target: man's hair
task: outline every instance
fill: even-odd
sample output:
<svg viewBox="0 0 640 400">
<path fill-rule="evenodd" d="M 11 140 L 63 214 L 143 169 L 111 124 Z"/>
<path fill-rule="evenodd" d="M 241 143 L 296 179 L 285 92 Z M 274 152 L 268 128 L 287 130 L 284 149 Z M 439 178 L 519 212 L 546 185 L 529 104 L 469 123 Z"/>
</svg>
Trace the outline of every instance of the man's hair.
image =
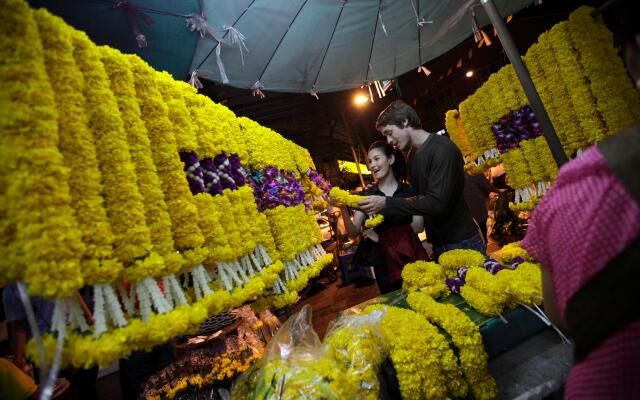
<svg viewBox="0 0 640 400">
<path fill-rule="evenodd" d="M 413 108 L 401 100 L 395 100 L 379 114 L 376 123 L 376 128 L 378 130 L 387 125 L 394 125 L 403 128 L 403 124 L 405 119 L 408 121 L 408 125 L 415 129 L 421 129 L 422 127 L 420 119 Z"/>
</svg>

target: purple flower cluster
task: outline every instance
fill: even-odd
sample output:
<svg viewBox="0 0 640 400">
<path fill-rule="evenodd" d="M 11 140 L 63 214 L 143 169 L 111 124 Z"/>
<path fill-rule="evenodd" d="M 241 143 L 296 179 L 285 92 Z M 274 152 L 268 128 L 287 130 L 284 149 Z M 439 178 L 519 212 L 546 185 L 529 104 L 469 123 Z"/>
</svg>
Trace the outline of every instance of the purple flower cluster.
<svg viewBox="0 0 640 400">
<path fill-rule="evenodd" d="M 526 260 L 521 257 L 514 257 L 512 260 L 512 264 L 511 268 L 513 269 L 517 268 L 517 266 L 525 262 L 525 261 Z"/>
<path fill-rule="evenodd" d="M 221 195 L 224 188 L 234 190 L 246 184 L 246 177 L 239 158 L 235 153 L 229 156 L 224 152 L 213 158 L 208 158 L 200 159 L 196 153 L 192 152 L 181 152 L 180 156 L 183 163 L 190 189 L 195 194 L 206 192 L 212 195 Z"/>
<path fill-rule="evenodd" d="M 451 292 L 456 294 L 460 294 L 461 287 L 465 285 L 466 281 L 466 275 L 469 267 L 459 267 L 457 271 L 457 277 L 453 278 L 447 278 L 445 283 Z"/>
<path fill-rule="evenodd" d="M 279 170 L 274 167 L 268 167 L 263 169 L 254 171 L 251 173 L 249 185 L 253 188 L 256 202 L 260 211 L 277 207 L 278 205 L 293 206 L 304 203 L 305 197 L 304 190 L 300 180 L 296 178 L 294 173 L 289 171 Z"/>
<path fill-rule="evenodd" d="M 447 278 L 445 283 L 451 292 L 456 294 L 460 294 L 460 290 L 466 283 L 466 275 L 469 268 L 464 266 L 458 268 L 457 272 L 457 276 L 453 278 Z M 482 267 L 493 275 L 494 275 L 499 271 L 505 268 L 504 266 L 499 263 L 493 258 L 487 257 Z"/>
<path fill-rule="evenodd" d="M 499 271 L 506 268 L 494 259 L 488 256 L 483 265 L 484 269 L 491 273 L 493 275 L 494 275 Z"/>
<path fill-rule="evenodd" d="M 193 194 L 201 193 L 206 191 L 204 178 L 203 174 L 203 170 L 198 157 L 196 153 L 192 152 L 180 152 L 180 158 L 184 165 L 184 168 L 190 189 Z"/>
<path fill-rule="evenodd" d="M 497 147 L 500 153 L 504 153 L 511 149 L 519 147 L 519 141 L 532 139 L 542 135 L 542 131 L 534 112 L 528 104 L 517 111 L 513 111 L 493 124 L 491 128 L 496 137 Z"/>
<path fill-rule="evenodd" d="M 319 174 L 315 169 L 309 168 L 306 173 L 307 177 L 320 189 L 327 195 L 328 195 L 332 187 L 329 181 L 324 178 L 322 174 Z"/>
</svg>

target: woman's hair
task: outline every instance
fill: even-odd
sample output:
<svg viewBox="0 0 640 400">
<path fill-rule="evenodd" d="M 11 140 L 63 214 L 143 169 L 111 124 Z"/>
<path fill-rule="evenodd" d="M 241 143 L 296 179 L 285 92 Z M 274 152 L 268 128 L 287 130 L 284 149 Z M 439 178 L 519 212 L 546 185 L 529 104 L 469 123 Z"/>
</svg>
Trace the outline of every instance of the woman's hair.
<svg viewBox="0 0 640 400">
<path fill-rule="evenodd" d="M 405 160 L 403 154 L 385 141 L 376 141 L 369 146 L 368 153 L 374 149 L 378 149 L 389 159 L 392 155 L 395 157 L 395 161 L 391 166 L 392 172 L 394 176 L 398 181 L 402 182 L 406 182 L 406 165 Z"/>
</svg>

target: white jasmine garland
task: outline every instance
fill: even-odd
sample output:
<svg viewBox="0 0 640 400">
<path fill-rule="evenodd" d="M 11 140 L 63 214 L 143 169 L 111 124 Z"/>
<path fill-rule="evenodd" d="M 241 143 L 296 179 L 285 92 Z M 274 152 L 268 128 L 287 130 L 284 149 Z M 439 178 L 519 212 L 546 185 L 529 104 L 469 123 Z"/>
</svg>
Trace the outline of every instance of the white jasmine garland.
<svg viewBox="0 0 640 400">
<path fill-rule="evenodd" d="M 98 338 L 101 334 L 107 330 L 105 314 L 104 303 L 104 297 L 102 291 L 102 285 L 96 284 L 94 287 L 94 309 L 93 313 L 94 321 L 94 332 L 93 334 L 94 338 Z M 54 309 L 54 316 L 56 314 Z"/>
<path fill-rule="evenodd" d="M 108 284 L 101 284 L 103 287 L 102 291 L 104 296 L 105 300 L 107 306 L 105 311 L 108 311 L 108 316 L 110 320 L 115 326 L 122 327 L 127 325 L 127 322 L 122 311 L 121 307 L 114 290 L 112 286 Z"/>
</svg>

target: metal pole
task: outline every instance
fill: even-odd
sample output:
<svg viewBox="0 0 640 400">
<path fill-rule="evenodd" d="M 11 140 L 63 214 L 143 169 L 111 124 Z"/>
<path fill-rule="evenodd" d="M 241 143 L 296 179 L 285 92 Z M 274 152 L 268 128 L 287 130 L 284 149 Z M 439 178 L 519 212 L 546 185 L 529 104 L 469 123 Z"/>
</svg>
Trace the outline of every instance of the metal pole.
<svg viewBox="0 0 640 400">
<path fill-rule="evenodd" d="M 556 134 L 555 130 L 527 69 L 511 36 L 495 5 L 492 0 L 480 0 L 492 23 L 498 35 L 498 37 L 518 77 L 531 106 L 534 111 L 542 129 L 543 133 L 558 167 L 569 161 Z"/>
</svg>

